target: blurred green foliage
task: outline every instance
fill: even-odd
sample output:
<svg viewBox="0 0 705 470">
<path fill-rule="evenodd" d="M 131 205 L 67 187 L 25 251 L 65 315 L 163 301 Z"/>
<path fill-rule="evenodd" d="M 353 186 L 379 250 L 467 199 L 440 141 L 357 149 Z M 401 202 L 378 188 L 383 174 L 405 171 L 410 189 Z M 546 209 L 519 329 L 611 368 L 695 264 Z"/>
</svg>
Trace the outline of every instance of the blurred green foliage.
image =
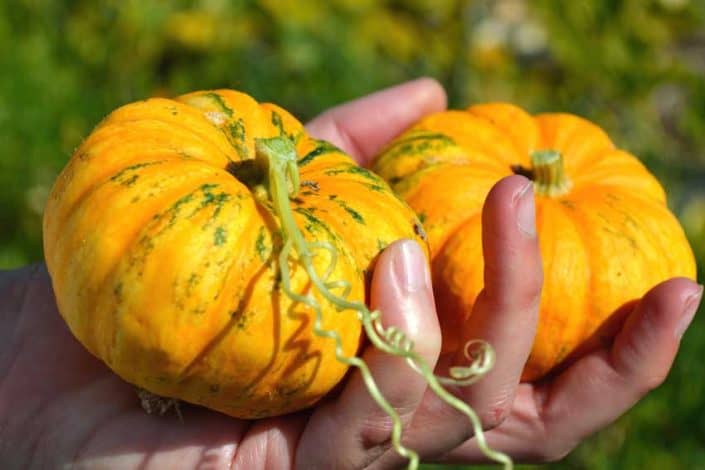
<svg viewBox="0 0 705 470">
<path fill-rule="evenodd" d="M 154 95 L 171 95 L 197 89 L 224 87 L 242 89 L 260 100 L 277 102 L 304 120 L 335 104 L 420 75 L 436 76 L 448 90 L 451 106 L 457 107 L 480 101 L 509 100 L 534 111 L 561 110 L 577 113 L 602 125 L 618 144 L 638 155 L 666 186 L 671 206 L 685 226 L 701 267 L 705 264 L 705 2 L 701 0 L 507 0 L 485 1 L 435 0 L 259 0 L 160 1 L 156 0 L 0 0 L 0 268 L 10 268 L 41 259 L 41 213 L 51 183 L 78 143 L 105 114 L 121 104 Z M 612 426 L 585 442 L 570 457 L 550 468 L 705 468 L 705 387 L 701 358 L 705 356 L 705 315 L 701 314 L 686 336 L 677 364 L 667 383 Z"/>
</svg>

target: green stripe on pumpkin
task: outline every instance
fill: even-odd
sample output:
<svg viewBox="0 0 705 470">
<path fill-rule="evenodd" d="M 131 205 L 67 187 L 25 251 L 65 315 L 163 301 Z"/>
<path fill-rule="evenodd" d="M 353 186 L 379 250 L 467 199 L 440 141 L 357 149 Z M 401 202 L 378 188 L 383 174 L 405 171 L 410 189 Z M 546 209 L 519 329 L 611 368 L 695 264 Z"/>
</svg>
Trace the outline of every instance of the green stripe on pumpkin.
<svg viewBox="0 0 705 470">
<path fill-rule="evenodd" d="M 402 155 L 438 151 L 445 148 L 456 145 L 455 141 L 445 134 L 439 133 L 433 133 L 421 131 L 413 133 L 407 137 L 400 139 L 387 148 L 383 153 L 384 159 L 392 159 Z"/>
<path fill-rule="evenodd" d="M 219 94 L 212 92 L 208 92 L 203 95 L 214 101 L 218 106 L 221 110 L 223 112 L 229 117 L 233 117 L 233 111 L 225 103 L 223 99 Z"/>
<path fill-rule="evenodd" d="M 330 143 L 325 141 L 319 140 L 317 143 L 317 147 L 311 151 L 302 158 L 297 162 L 298 166 L 304 166 L 314 160 L 318 156 L 330 153 L 341 152 L 337 147 Z"/>
</svg>

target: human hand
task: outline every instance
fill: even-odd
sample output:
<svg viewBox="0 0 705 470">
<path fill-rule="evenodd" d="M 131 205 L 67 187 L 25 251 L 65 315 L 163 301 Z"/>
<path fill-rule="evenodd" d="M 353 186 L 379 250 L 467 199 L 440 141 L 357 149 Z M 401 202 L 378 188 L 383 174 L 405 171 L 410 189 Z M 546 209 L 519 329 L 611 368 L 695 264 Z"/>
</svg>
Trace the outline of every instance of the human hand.
<svg viewBox="0 0 705 470">
<path fill-rule="evenodd" d="M 280 417 L 251 421 L 234 419 L 203 408 L 182 406 L 183 422 L 179 421 L 175 413 L 160 417 L 149 416 L 141 408 L 133 386 L 124 382 L 90 354 L 76 341 L 59 315 L 46 268 L 38 265 L 11 272 L 0 272 L 0 437 L 0 468 L 59 468 L 67 465 L 82 468 L 240 468 L 289 468 L 294 466 L 297 443 L 306 429 L 311 410 Z M 425 87 L 411 86 L 383 97 L 375 103 L 386 106 L 389 113 L 382 123 L 391 137 L 432 109 L 424 104 L 438 101 L 424 99 Z M 424 273 L 425 263 L 420 251 L 408 242 L 391 246 L 381 258 L 373 283 L 375 292 L 385 291 L 393 271 L 399 267 L 405 276 L 404 253 L 410 249 L 420 272 Z M 382 297 L 394 305 L 388 309 L 391 318 L 413 300 L 401 290 Z M 427 320 L 406 314 L 401 325 L 413 331 L 424 327 Z M 429 289 L 424 289 L 427 303 L 419 307 L 428 312 L 436 333 L 430 336 L 439 341 Z M 304 468 L 313 466 L 304 458 L 298 458 L 298 466 Z M 360 131 L 350 135 L 365 140 L 370 133 Z M 395 98 L 403 99 L 405 110 L 396 109 Z M 316 436 L 316 432 L 307 432 L 315 439 L 325 440 L 327 436 Z M 431 92 L 438 96 L 439 90 L 433 86 Z M 342 147 L 349 142 L 337 141 Z"/>
<path fill-rule="evenodd" d="M 485 263 L 485 286 L 464 333 L 467 340 L 484 339 L 494 347 L 498 360 L 493 370 L 477 384 L 455 390 L 481 417 L 489 446 L 522 462 L 551 461 L 564 457 L 585 438 L 614 421 L 666 378 L 677 352 L 681 336 L 691 322 L 702 296 L 702 287 L 687 278 L 672 279 L 656 286 L 642 298 L 617 311 L 597 344 L 588 344 L 565 369 L 536 384 L 520 383 L 520 375 L 534 339 L 542 281 L 540 254 L 533 225 L 534 212 L 531 185 L 522 176 L 511 176 L 499 182 L 488 195 L 483 212 L 483 248 Z M 477 444 L 467 418 L 441 402 L 402 368 L 376 367 L 388 388 L 388 394 L 406 422 L 405 445 L 420 452 L 424 458 L 444 462 L 469 463 L 487 461 Z M 375 468 L 400 466 L 402 460 L 388 447 L 389 421 L 377 410 L 360 385 L 356 405 L 341 414 L 342 403 L 318 408 L 301 442 L 323 458 L 358 455 L 356 462 L 373 463 Z M 363 165 L 397 132 L 384 127 L 389 115 L 404 116 L 404 97 L 398 96 L 397 107 L 389 112 L 379 94 L 326 112 L 307 126 L 313 135 L 336 142 Z M 412 324 L 413 316 L 428 321 L 426 329 L 406 328 L 410 335 L 425 352 L 426 359 L 433 363 L 436 330 L 429 313 L 415 307 L 392 319 L 384 307 L 392 303 L 380 302 L 389 322 Z M 425 103 L 410 100 L 415 107 L 436 111 L 445 107 L 445 98 L 436 84 L 424 80 L 408 84 Z M 437 369 L 442 374 L 456 357 L 441 357 Z M 315 446 L 314 431 L 320 428 L 327 439 Z M 351 396 L 355 381 L 351 380 L 347 390 Z"/>
<path fill-rule="evenodd" d="M 157 418 L 143 414 L 131 386 L 120 380 L 76 342 L 57 313 L 47 274 L 41 267 L 3 275 L 0 281 L 0 320 L 5 327 L 0 333 L 0 376 L 5 378 L 0 387 L 0 460 L 12 467 L 53 467 L 70 463 L 83 467 L 191 468 L 197 466 L 247 468 L 327 468 L 396 467 L 403 463 L 388 446 L 390 423 L 369 396 L 357 373 L 353 373 L 339 394 L 307 412 L 255 421 L 236 420 L 195 406 L 184 409 L 184 424 L 173 416 Z M 677 279 L 656 288 L 630 313 L 613 346 L 590 353 L 550 382 L 536 386 L 517 383 L 533 338 L 541 283 L 540 264 L 535 239 L 517 228 L 517 207 L 512 196 L 528 183 L 521 177 L 511 177 L 498 184 L 487 200 L 484 216 L 496 223 L 485 235 L 485 258 L 489 261 L 486 299 L 473 315 L 472 337 L 488 339 L 497 352 L 497 366 L 482 382 L 455 392 L 478 410 L 486 427 L 498 426 L 487 433 L 490 445 L 521 459 L 559 458 L 585 436 L 617 417 L 668 372 L 677 344 L 672 333 L 682 301 L 695 284 Z M 468 462 L 481 459 L 466 419 L 439 401 L 404 362 L 369 348 L 362 352 L 382 390 L 407 424 L 406 443 L 426 458 Z M 445 96 L 436 82 L 420 80 L 349 103 L 323 114 L 307 126 L 314 136 L 331 140 L 364 164 L 389 140 L 424 114 L 444 108 Z M 380 257 L 373 279 L 372 304 L 383 311 L 385 323 L 401 327 L 416 343 L 416 348 L 431 365 L 437 363 L 440 338 L 426 266 L 419 249 L 411 242 L 399 242 L 389 247 Z M 581 403 L 582 395 L 590 384 L 597 388 L 596 397 Z M 616 362 L 598 360 L 604 356 L 623 358 Z M 601 402 L 622 394 L 629 399 Z"/>
</svg>

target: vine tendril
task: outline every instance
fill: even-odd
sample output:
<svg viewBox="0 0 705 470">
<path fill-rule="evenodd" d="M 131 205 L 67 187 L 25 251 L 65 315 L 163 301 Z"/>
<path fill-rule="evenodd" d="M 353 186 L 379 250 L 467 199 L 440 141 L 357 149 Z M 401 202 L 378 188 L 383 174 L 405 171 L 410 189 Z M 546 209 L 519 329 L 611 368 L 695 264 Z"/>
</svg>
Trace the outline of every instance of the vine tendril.
<svg viewBox="0 0 705 470">
<path fill-rule="evenodd" d="M 330 242 L 324 241 L 307 242 L 295 222 L 289 199 L 296 196 L 299 188 L 299 178 L 296 152 L 293 142 L 286 137 L 279 137 L 256 140 L 256 161 L 266 169 L 267 180 L 266 187 L 275 212 L 280 221 L 284 242 L 278 258 L 282 289 L 292 301 L 301 303 L 311 308 L 315 314 L 313 330 L 317 336 L 334 340 L 336 360 L 347 365 L 358 368 L 371 397 L 388 414 L 392 421 L 391 443 L 396 452 L 408 460 L 408 469 L 414 470 L 418 468 L 419 454 L 401 444 L 402 423 L 398 414 L 380 391 L 366 363 L 358 357 L 344 355 L 341 338 L 336 331 L 323 328 L 323 317 L 321 305 L 311 293 L 299 294 L 292 289 L 289 262 L 293 250 L 315 288 L 324 298 L 338 309 L 355 311 L 371 343 L 384 352 L 405 359 L 410 367 L 424 377 L 429 387 L 444 401 L 467 416 L 471 422 L 479 449 L 490 459 L 503 464 L 506 469 L 512 469 L 512 461 L 507 455 L 492 449 L 488 445 L 478 415 L 470 406 L 446 390 L 443 385 L 463 386 L 476 382 L 493 367 L 495 360 L 494 350 L 487 342 L 480 340 L 469 341 L 465 346 L 464 352 L 469 365 L 449 368 L 449 377 L 437 377 L 427 363 L 414 349 L 414 343 L 404 332 L 395 327 L 384 328 L 379 310 L 370 311 L 363 302 L 348 299 L 352 284 L 345 280 L 329 280 L 335 269 L 339 252 Z M 325 271 L 320 276 L 313 267 L 313 259 L 319 251 L 327 251 L 330 257 Z M 342 290 L 337 296 L 332 290 Z"/>
</svg>

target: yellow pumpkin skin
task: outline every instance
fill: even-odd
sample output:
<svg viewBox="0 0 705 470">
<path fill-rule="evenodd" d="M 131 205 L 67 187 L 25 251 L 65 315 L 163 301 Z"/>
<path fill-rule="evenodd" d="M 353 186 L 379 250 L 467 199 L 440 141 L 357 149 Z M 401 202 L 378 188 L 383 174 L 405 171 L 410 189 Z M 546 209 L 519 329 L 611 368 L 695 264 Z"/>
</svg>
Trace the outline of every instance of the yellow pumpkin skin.
<svg viewBox="0 0 705 470">
<path fill-rule="evenodd" d="M 350 299 L 365 298 L 365 277 L 379 251 L 398 238 L 417 238 L 418 219 L 378 176 L 356 166 L 352 159 L 330 144 L 308 137 L 302 125 L 283 109 L 271 104 L 260 104 L 247 95 L 231 90 L 194 92 L 174 99 L 155 98 L 122 106 L 106 117 L 78 148 L 52 188 L 44 216 L 44 250 L 59 310 L 78 341 L 127 381 L 162 396 L 177 398 L 244 419 L 271 416 L 302 409 L 316 402 L 341 380 L 347 368 L 335 359 L 333 340 L 319 338 L 311 331 L 315 313 L 309 308 L 289 301 L 278 278 L 279 223 L 269 202 L 257 199 L 249 187 L 233 175 L 238 162 L 255 158 L 255 139 L 286 135 L 295 142 L 303 186 L 291 204 L 299 227 L 306 239 L 328 241 L 338 249 L 338 260 L 331 278 L 351 282 Z M 361 340 L 361 325 L 354 311 L 340 311 L 318 296 L 323 309 L 323 327 L 340 333 L 346 355 L 355 355 Z M 303 293 L 311 288 L 305 269 L 291 260 L 293 291 Z M 325 251 L 313 259 L 318 272 L 323 273 L 330 256 Z"/>
<path fill-rule="evenodd" d="M 536 380 L 545 375 L 588 338 L 622 305 L 645 294 L 655 284 L 675 276 L 696 277 L 696 268 L 693 253 L 677 220 L 668 210 L 664 191 L 659 183 L 635 157 L 615 147 L 603 130 L 586 120 L 570 114 L 545 114 L 533 116 L 510 104 L 491 103 L 473 106 L 463 111 L 447 111 L 427 116 L 392 142 L 375 160 L 373 170 L 385 178 L 419 215 L 429 237 L 434 284 L 445 352 L 456 350 L 460 345 L 463 326 L 483 285 L 483 268 L 481 238 L 481 209 L 489 190 L 499 179 L 517 172 L 532 172 L 530 156 L 534 151 L 553 150 L 562 155 L 569 188 L 561 194 L 546 194 L 535 180 L 537 228 L 544 269 L 544 283 L 537 336 L 523 374 L 523 380 Z"/>
</svg>

